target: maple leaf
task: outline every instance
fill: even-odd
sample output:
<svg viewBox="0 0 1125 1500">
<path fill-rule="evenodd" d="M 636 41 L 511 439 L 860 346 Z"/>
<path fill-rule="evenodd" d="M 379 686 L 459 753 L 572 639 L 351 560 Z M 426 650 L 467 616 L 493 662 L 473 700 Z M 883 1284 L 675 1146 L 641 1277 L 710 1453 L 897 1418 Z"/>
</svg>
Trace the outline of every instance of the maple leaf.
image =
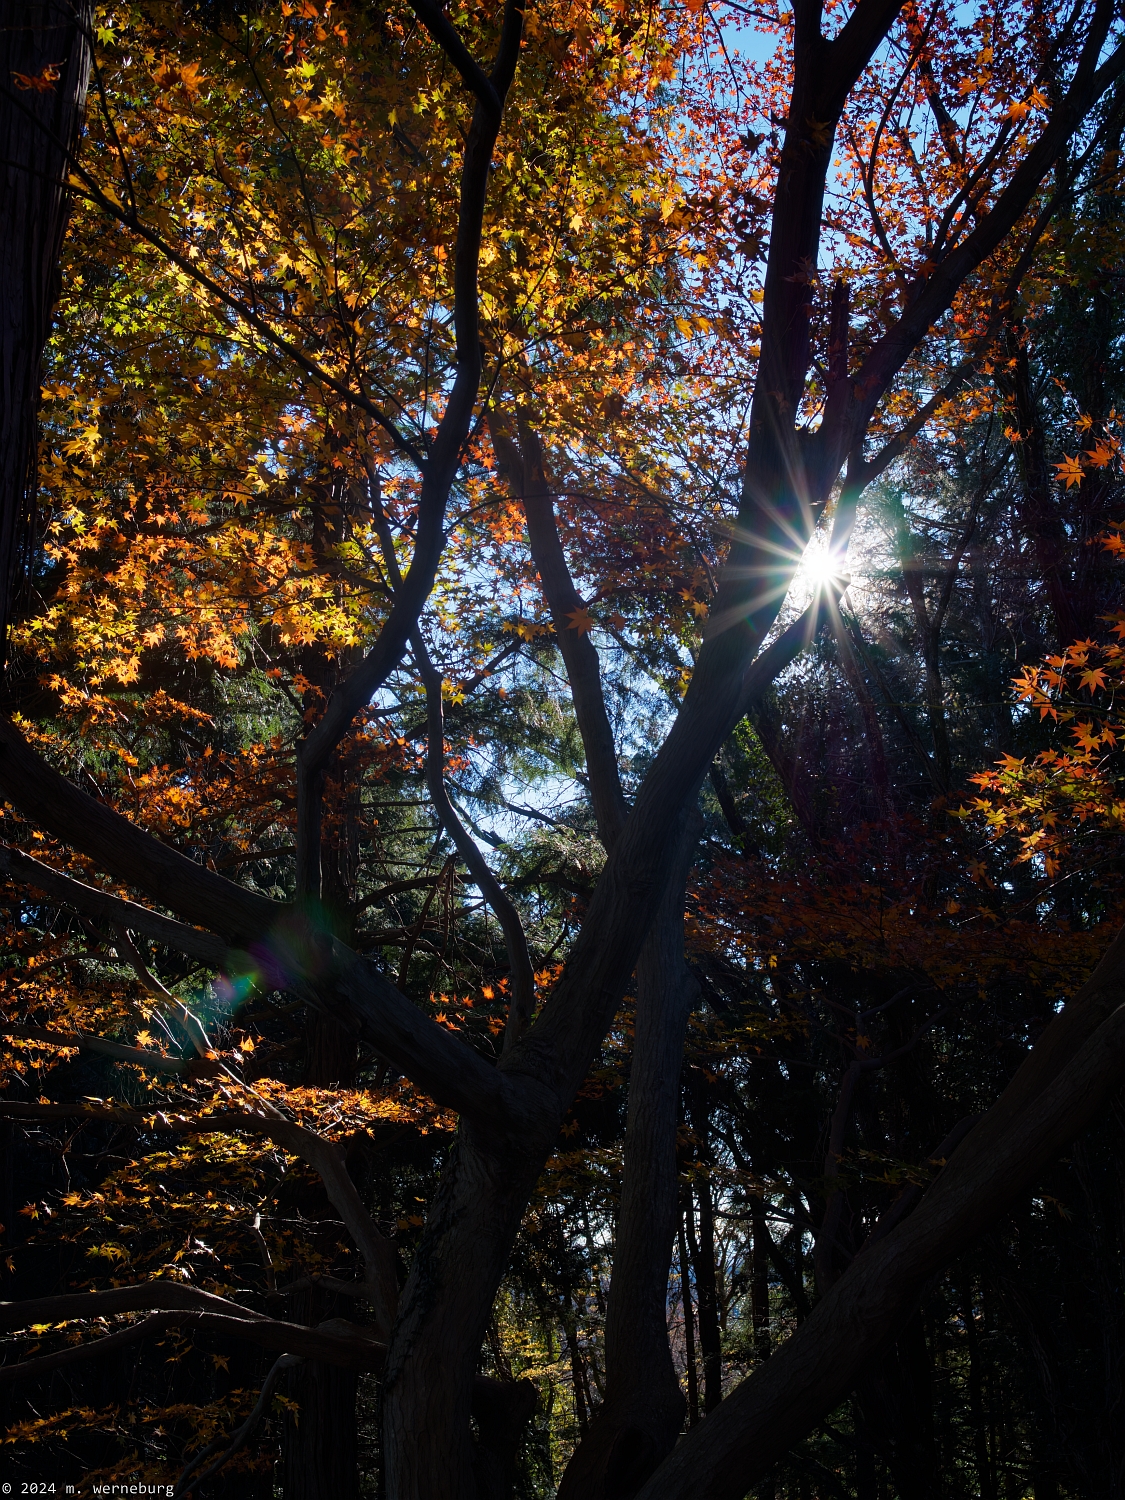
<svg viewBox="0 0 1125 1500">
<path fill-rule="evenodd" d="M 1079 689 L 1086 688 L 1092 695 L 1095 690 L 1106 686 L 1106 674 L 1104 670 L 1099 668 L 1089 668 L 1080 675 Z"/>
<path fill-rule="evenodd" d="M 1096 750 L 1100 741 L 1099 735 L 1094 731 L 1091 722 L 1079 723 L 1072 731 L 1077 742 L 1084 750 L 1091 751 Z"/>
<path fill-rule="evenodd" d="M 591 633 L 597 622 L 587 607 L 583 605 L 568 614 L 567 619 L 569 627 L 581 635 Z"/>
<path fill-rule="evenodd" d="M 1077 455 L 1073 457 L 1065 456 L 1063 462 L 1054 465 L 1058 472 L 1059 482 L 1063 482 L 1068 490 L 1073 487 L 1082 484 L 1083 474 L 1080 460 Z"/>
<path fill-rule="evenodd" d="M 38 75 L 29 75 L 13 70 L 12 77 L 17 87 L 21 90 L 41 93 L 52 92 L 54 88 L 54 84 L 60 77 L 60 65 L 47 64 Z"/>
<path fill-rule="evenodd" d="M 1093 466 L 1100 468 L 1104 467 L 1110 463 L 1114 456 L 1113 450 L 1101 440 L 1093 450 L 1086 450 L 1086 455 Z"/>
<path fill-rule="evenodd" d="M 809 142 L 817 149 L 824 149 L 830 144 L 834 128 L 831 121 L 819 121 L 810 116 L 806 121 L 806 131 Z"/>
</svg>

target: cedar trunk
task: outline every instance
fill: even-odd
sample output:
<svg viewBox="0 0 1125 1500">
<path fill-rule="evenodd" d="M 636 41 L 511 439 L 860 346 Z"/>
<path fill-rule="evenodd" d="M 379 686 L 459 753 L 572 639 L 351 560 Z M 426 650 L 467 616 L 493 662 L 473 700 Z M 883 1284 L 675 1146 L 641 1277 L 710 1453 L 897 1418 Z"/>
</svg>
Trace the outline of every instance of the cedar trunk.
<svg viewBox="0 0 1125 1500">
<path fill-rule="evenodd" d="M 91 59 L 88 43 L 92 16 L 91 0 L 0 0 L 0 258 L 0 651 L 4 650 L 15 601 L 28 566 L 36 492 L 37 423 L 42 357 L 59 288 L 57 263 L 68 217 L 67 166 L 81 131 Z"/>
</svg>

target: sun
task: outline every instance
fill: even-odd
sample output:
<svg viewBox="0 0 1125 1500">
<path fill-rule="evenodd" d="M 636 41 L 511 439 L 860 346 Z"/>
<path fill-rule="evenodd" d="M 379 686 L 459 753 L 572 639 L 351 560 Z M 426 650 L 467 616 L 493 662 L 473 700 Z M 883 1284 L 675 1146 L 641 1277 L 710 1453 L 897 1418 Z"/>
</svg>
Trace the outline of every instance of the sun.
<svg viewBox="0 0 1125 1500">
<path fill-rule="evenodd" d="M 841 593 L 849 580 L 843 569 L 841 557 L 824 542 L 820 544 L 815 538 L 805 552 L 793 580 L 795 586 L 805 591 L 817 592 L 831 587 Z"/>
</svg>

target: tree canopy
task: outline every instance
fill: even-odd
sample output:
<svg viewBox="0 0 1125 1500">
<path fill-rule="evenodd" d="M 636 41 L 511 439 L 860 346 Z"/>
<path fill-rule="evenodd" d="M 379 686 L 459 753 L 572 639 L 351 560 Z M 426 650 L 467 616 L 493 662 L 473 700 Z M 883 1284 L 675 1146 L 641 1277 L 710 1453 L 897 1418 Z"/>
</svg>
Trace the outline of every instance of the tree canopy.
<svg viewBox="0 0 1125 1500">
<path fill-rule="evenodd" d="M 11 0 L 1 7 L 0 129 L 8 203 L 0 222 L 0 588 L 6 653 L 0 710 L 0 995 L 5 1453 L 19 1483 L 168 1485 L 178 1495 L 330 1500 L 765 1500 L 1059 1500 L 1118 1492 L 1124 1465 L 1123 965 L 1125 410 L 1121 283 L 1125 37 L 1113 0 L 1079 0 L 1062 14 L 1033 0 L 625 4 L 328 0 Z"/>
</svg>

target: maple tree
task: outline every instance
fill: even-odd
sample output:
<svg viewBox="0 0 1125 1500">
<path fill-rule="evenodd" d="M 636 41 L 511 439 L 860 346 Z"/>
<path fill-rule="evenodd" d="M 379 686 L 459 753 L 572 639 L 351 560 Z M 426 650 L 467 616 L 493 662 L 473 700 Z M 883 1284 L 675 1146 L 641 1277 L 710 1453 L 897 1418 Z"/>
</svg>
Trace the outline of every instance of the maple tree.
<svg viewBox="0 0 1125 1500">
<path fill-rule="evenodd" d="M 1080 754 L 986 773 L 990 816 L 1062 859 L 1029 775 L 1112 832 L 1113 647 L 1074 641 L 1093 598 L 1073 599 L 1029 355 L 1070 225 L 1096 265 L 1121 125 L 1119 20 L 1104 2 L 1058 17 L 1006 0 L 963 15 L 882 0 L 761 11 L 762 63 L 737 56 L 738 7 L 379 7 L 286 1 L 247 9 L 136 0 L 72 12 L 69 63 L 8 68 L 7 122 L 82 99 L 75 73 L 94 68 L 85 142 L 69 159 L 70 227 L 52 344 L 34 298 L 19 327 L 43 372 L 37 545 L 12 633 L 0 756 L 10 908 L 3 988 L 7 1120 L 89 1144 L 83 1183 L 30 1205 L 36 1243 L 83 1247 L 82 1290 L 23 1286 L 4 1323 L 37 1339 L 2 1378 L 45 1379 L 163 1339 L 143 1418 L 99 1397 L 18 1422 L 13 1437 L 45 1445 L 82 1430 L 97 1474 L 269 1485 L 268 1422 L 282 1421 L 286 1494 L 354 1493 L 358 1372 L 378 1372 L 380 1483 L 394 1497 L 505 1495 L 532 1483 L 525 1439 L 547 1378 L 549 1459 L 565 1495 L 743 1495 L 856 1390 L 855 1454 L 881 1444 L 904 1495 L 926 1446 L 886 1393 L 917 1347 L 917 1296 L 1073 1142 L 1119 1079 L 1118 951 L 1095 924 L 1038 925 L 1002 910 L 1000 856 L 908 819 L 898 757 L 919 763 L 941 814 L 965 760 L 948 709 L 946 631 L 960 609 L 960 567 L 999 508 L 998 414 L 1063 654 L 1025 672 L 1023 692 L 1058 715 L 1076 669 L 1110 704 L 1081 725 Z M 1027 1025 L 996 1067 L 945 1092 L 967 1122 L 948 1136 L 945 1106 L 912 1114 L 899 1075 L 972 1000 L 1034 1016 L 1071 996 L 1026 1055 Z M 762 1147 L 739 1074 L 769 1056 L 775 1120 L 788 1108 L 783 1044 L 814 1072 L 791 1152 Z M 872 805 L 857 799 L 835 863 L 823 850 L 835 773 L 856 744 L 815 671 L 836 672 L 857 709 Z M 723 1355 L 721 1233 L 749 1216 L 751 1349 L 739 1363 Z M 1086 401 L 1090 447 L 1053 465 L 1094 522 L 1112 493 L 1116 417 Z M 929 749 L 879 657 L 904 600 L 912 617 Z M 858 603 L 840 576 L 876 516 L 901 591 Z M 837 714 L 818 785 L 784 715 Z M 846 1157 L 853 1110 L 869 1095 L 868 1120 L 899 1120 L 881 1156 Z M 61 193 L 30 212 L 39 274 L 58 254 Z M 2 494 L 11 536 L 27 513 L 27 435 Z M 792 1304 L 792 1337 L 770 1342 L 770 1276 Z M 562 1437 L 552 1392 L 563 1363 L 575 1429 Z M 668 1286 L 676 1253 L 682 1346 L 668 1339 Z M 810 555 L 827 545 L 826 581 L 801 593 Z"/>
</svg>

